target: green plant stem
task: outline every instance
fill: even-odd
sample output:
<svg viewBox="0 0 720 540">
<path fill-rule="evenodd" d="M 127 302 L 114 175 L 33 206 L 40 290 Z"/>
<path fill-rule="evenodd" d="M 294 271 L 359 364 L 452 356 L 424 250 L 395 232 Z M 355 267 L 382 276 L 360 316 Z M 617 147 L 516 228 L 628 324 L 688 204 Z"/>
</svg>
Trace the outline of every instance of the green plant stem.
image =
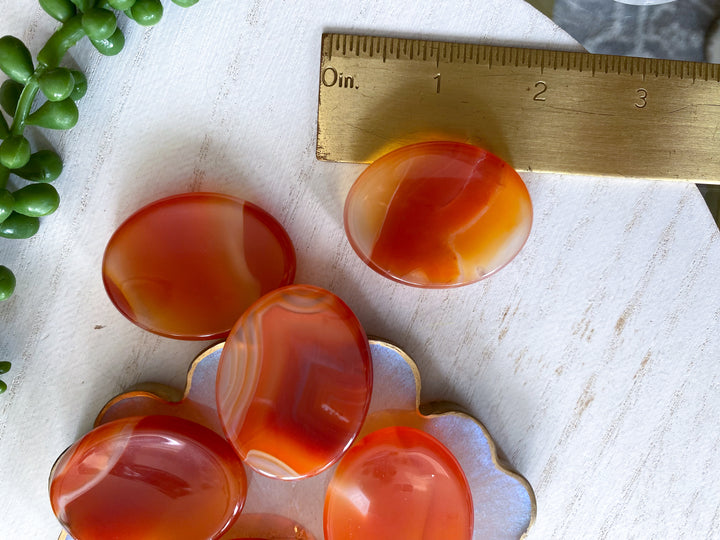
<svg viewBox="0 0 720 540">
<path fill-rule="evenodd" d="M 38 77 L 47 69 L 43 66 L 38 66 L 33 74 L 27 82 L 20 96 L 11 127 L 11 133 L 14 135 L 22 135 L 24 130 L 26 118 L 30 113 L 32 105 L 39 90 Z"/>
<path fill-rule="evenodd" d="M 0 165 L 0 190 L 4 189 L 6 188 L 9 177 L 10 171 L 7 169 L 2 165 Z"/>
<path fill-rule="evenodd" d="M 33 74 L 28 80 L 20 96 L 11 128 L 11 134 L 16 135 L 22 135 L 26 120 L 31 111 L 32 105 L 39 90 L 39 77 L 50 68 L 54 68 L 58 66 L 67 51 L 86 35 L 81 24 L 81 13 L 64 22 L 48 40 L 38 55 L 38 64 Z"/>
<path fill-rule="evenodd" d="M 38 63 L 49 68 L 53 68 L 58 67 L 65 53 L 81 39 L 86 35 L 82 25 L 82 14 L 78 14 L 69 19 L 49 38 L 47 42 L 39 52 L 37 56 Z"/>
</svg>

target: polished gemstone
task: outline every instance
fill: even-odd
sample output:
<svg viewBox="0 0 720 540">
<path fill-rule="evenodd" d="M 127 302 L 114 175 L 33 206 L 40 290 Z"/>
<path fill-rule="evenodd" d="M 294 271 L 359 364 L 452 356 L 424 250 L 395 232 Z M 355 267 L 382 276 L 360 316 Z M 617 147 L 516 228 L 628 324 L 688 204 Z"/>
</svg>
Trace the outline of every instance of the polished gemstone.
<svg viewBox="0 0 720 540">
<path fill-rule="evenodd" d="M 225 533 L 220 540 L 314 540 L 314 538 L 303 526 L 285 517 L 272 514 L 243 513 L 238 518 L 229 531 Z"/>
<path fill-rule="evenodd" d="M 145 329 L 167 337 L 183 339 L 211 339 L 225 336 L 246 308 L 264 294 L 276 288 L 293 283 L 296 265 L 294 249 L 286 232 L 276 220 L 262 209 L 248 202 L 225 195 L 210 193 L 189 193 L 163 199 L 146 206 L 131 216 L 118 228 L 107 245 L 103 262 L 103 277 L 106 289 L 113 303 L 131 321 Z"/>
<path fill-rule="evenodd" d="M 49 490 L 53 511 L 71 536 L 77 540 L 92 539 L 175 540 L 181 538 L 214 539 L 220 537 L 236 518 L 243 506 L 247 489 L 247 481 L 242 463 L 225 440 L 207 428 L 180 418 L 164 416 L 148 416 L 122 419 L 95 428 L 67 450 L 57 461 L 51 474 Z"/>
<path fill-rule="evenodd" d="M 340 461 L 328 488 L 324 511 L 325 539 L 330 540 L 344 540 L 350 538 L 378 538 L 398 540 L 470 540 L 473 535 L 473 503 L 469 485 L 457 460 L 437 439 L 422 431 L 407 427 L 389 427 L 367 435 L 351 448 Z"/>
<path fill-rule="evenodd" d="M 225 434 L 245 463 L 264 475 L 285 479 L 297 479 L 317 474 L 335 462 L 353 441 L 360 429 L 367 412 L 372 391 L 372 364 L 368 340 L 357 318 L 344 302 L 328 291 L 307 285 L 292 285 L 269 293 L 248 309 L 231 332 L 223 349 L 217 373 L 216 392 L 218 411 Z"/>
<path fill-rule="evenodd" d="M 532 221 L 532 206 L 526 186 L 516 171 L 496 156 L 478 147 L 456 142 L 426 142 L 403 147 L 385 155 L 373 163 L 360 175 L 347 196 L 344 215 L 346 232 L 351 245 L 363 261 L 385 277 L 410 285 L 431 288 L 453 287 L 476 282 L 504 266 L 518 254 L 529 235 Z"/>
</svg>

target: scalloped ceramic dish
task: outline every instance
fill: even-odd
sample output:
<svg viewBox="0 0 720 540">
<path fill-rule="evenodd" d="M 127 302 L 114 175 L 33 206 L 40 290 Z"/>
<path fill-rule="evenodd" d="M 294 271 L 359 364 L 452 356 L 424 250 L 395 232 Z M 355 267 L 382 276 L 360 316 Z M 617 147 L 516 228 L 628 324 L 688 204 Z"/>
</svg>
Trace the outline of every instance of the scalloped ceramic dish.
<svg viewBox="0 0 720 540">
<path fill-rule="evenodd" d="M 522 538 L 535 521 L 536 505 L 534 493 L 528 481 L 512 470 L 498 454 L 496 446 L 486 429 L 477 419 L 457 410 L 451 403 L 420 405 L 421 381 L 419 371 L 413 360 L 400 348 L 382 340 L 370 339 L 375 380 L 368 416 L 358 440 L 368 433 L 389 425 L 401 425 L 418 428 L 434 436 L 454 454 L 466 475 L 472 495 L 474 510 L 474 538 Z M 259 536 L 273 540 L 310 540 L 323 538 L 323 504 L 327 487 L 335 470 L 335 465 L 318 476 L 295 482 L 287 482 L 265 477 L 246 467 L 248 475 L 248 494 L 241 518 L 220 540 Z M 201 353 L 190 365 L 185 391 L 157 384 L 149 384 L 111 399 L 97 416 L 95 426 L 120 418 L 137 415 L 160 414 L 182 417 L 202 424 L 222 434 L 215 406 L 215 376 L 223 344 L 218 344 Z M 258 529 L 258 522 L 271 524 L 268 530 Z M 66 533 L 62 533 L 59 540 L 74 540 Z"/>
</svg>

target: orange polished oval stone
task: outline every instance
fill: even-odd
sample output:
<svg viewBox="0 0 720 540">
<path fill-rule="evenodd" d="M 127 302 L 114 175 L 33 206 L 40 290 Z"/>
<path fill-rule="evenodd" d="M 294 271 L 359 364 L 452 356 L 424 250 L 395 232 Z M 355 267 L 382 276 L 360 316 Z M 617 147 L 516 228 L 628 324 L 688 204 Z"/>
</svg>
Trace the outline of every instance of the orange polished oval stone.
<svg viewBox="0 0 720 540">
<path fill-rule="evenodd" d="M 167 337 L 183 339 L 212 339 L 226 336 L 230 329 L 247 307 L 264 294 L 276 288 L 293 283 L 296 265 L 294 248 L 285 230 L 271 215 L 251 203 L 229 196 L 212 193 L 188 193 L 163 199 L 146 206 L 127 219 L 117 230 L 108 242 L 103 261 L 103 282 L 112 302 L 129 319 L 142 328 Z"/>
<path fill-rule="evenodd" d="M 324 528 L 326 540 L 366 539 L 421 540 L 471 540 L 473 532 L 473 506 L 470 488 L 460 465 L 447 448 L 431 435 L 417 429 L 406 427 L 388 427 L 365 436 L 343 456 L 329 485 L 324 506 Z"/>
<path fill-rule="evenodd" d="M 245 463 L 264 475 L 290 480 L 315 475 L 332 465 L 353 442 L 366 416 L 372 391 L 372 363 L 368 340 L 357 318 L 344 302 L 326 290 L 306 285 L 292 285 L 269 293 L 248 309 L 231 332 L 224 346 L 217 373 L 216 396 L 219 416 L 226 436 Z"/>
<path fill-rule="evenodd" d="M 220 540 L 314 540 L 313 536 L 301 525 L 283 516 L 270 514 L 247 513 L 243 512 Z"/>
<path fill-rule="evenodd" d="M 70 535 L 76 539 L 176 540 L 180 538 L 214 539 L 220 537 L 240 513 L 245 500 L 247 485 L 244 467 L 226 440 L 209 429 L 184 419 L 166 416 L 128 417 L 101 425 L 90 432 L 64 452 L 52 470 L 49 488 L 53 511 Z"/>
<path fill-rule="evenodd" d="M 380 274 L 405 284 L 429 288 L 441 288 L 465 285 L 482 279 L 505 265 L 517 255 L 529 235 L 532 222 L 532 206 L 526 186 L 516 171 L 501 159 L 481 148 L 457 142 L 426 142 L 403 147 L 387 154 L 374 162 L 360 175 L 347 196 L 344 213 L 345 229 L 350 243 L 361 259 Z"/>
</svg>

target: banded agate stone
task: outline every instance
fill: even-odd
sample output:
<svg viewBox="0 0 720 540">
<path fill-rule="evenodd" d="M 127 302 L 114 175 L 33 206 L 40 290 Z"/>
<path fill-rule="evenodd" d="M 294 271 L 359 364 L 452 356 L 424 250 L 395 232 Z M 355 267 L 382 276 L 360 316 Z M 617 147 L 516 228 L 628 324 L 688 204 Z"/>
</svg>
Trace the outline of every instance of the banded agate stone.
<svg viewBox="0 0 720 540">
<path fill-rule="evenodd" d="M 220 540 L 314 540 L 313 535 L 308 532 L 303 526 L 283 516 L 272 514 L 262 514 L 242 513 L 232 526 Z"/>
<path fill-rule="evenodd" d="M 383 276 L 408 285 L 430 288 L 441 288 L 465 285 L 481 280 L 505 265 L 517 255 L 528 238 L 532 222 L 532 205 L 525 184 L 514 169 L 495 155 L 472 145 L 454 142 L 426 142 L 403 147 L 385 155 L 370 165 L 358 178 L 347 196 L 344 213 L 345 230 L 351 245 L 363 261 Z"/>
<path fill-rule="evenodd" d="M 337 461 L 354 440 L 366 416 L 372 391 L 372 362 L 368 340 L 357 318 L 344 302 L 328 291 L 307 285 L 293 285 L 268 293 L 244 313 L 228 337 L 219 362 L 216 385 L 217 409 L 226 437 L 247 465 L 267 476 L 290 480 L 316 475 Z"/>
<path fill-rule="evenodd" d="M 53 511 L 70 535 L 77 539 L 91 539 L 176 540 L 180 538 L 218 539 L 240 513 L 246 497 L 247 483 L 243 465 L 228 443 L 216 433 L 198 424 L 168 415 L 125 418 L 101 425 L 90 432 L 64 452 L 54 466 L 50 480 L 50 498 Z"/>
<path fill-rule="evenodd" d="M 427 540 L 439 538 L 446 540 L 470 540 L 473 535 L 473 501 L 468 482 L 458 462 L 446 447 L 430 435 L 417 429 L 406 427 L 387 427 L 364 437 L 346 453 L 340 461 L 328 488 L 324 510 L 324 530 L 326 540 L 342 540 L 350 538 L 384 538 L 396 540 Z"/>
<path fill-rule="evenodd" d="M 142 328 L 167 337 L 182 339 L 211 339 L 224 337 L 246 308 L 264 294 L 276 288 L 293 283 L 296 266 L 294 248 L 285 230 L 271 215 L 251 203 L 229 196 L 212 193 L 189 193 L 170 197 L 149 204 L 128 218 L 112 236 L 106 248 L 102 268 L 105 287 L 112 302 L 127 318 Z"/>
</svg>

